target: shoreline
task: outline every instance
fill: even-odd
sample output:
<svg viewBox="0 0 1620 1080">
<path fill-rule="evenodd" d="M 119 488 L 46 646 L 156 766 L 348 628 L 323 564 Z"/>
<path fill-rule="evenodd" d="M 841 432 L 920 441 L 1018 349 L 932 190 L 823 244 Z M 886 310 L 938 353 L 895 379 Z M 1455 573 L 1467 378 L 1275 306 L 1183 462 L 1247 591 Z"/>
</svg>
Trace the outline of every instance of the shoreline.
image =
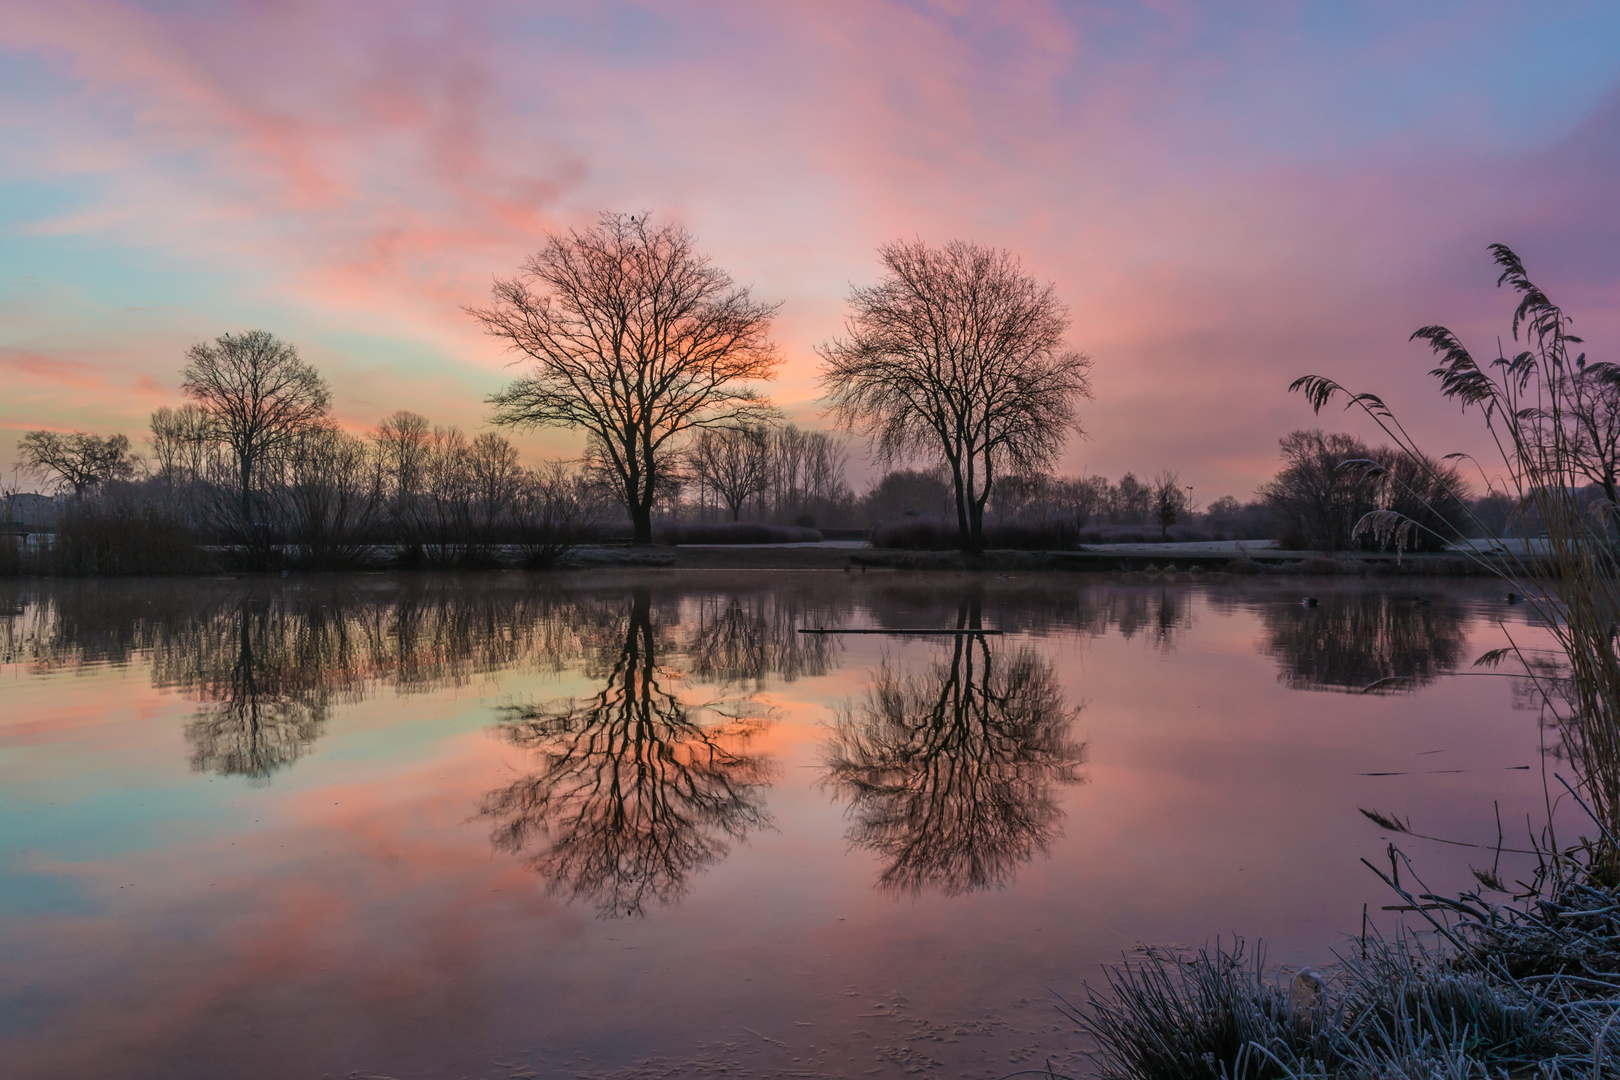
<svg viewBox="0 0 1620 1080">
<path fill-rule="evenodd" d="M 1253 546 L 1258 542 L 1206 542 L 1100 545 L 1057 551 L 991 550 L 972 557 L 959 551 L 880 549 L 847 541 L 816 544 L 746 545 L 661 545 L 642 548 L 615 544 L 581 546 L 562 556 L 554 567 L 529 571 L 548 575 L 607 569 L 644 569 L 755 572 L 835 571 L 896 571 L 966 573 L 1051 572 L 1124 575 L 1404 577 L 1497 577 L 1517 559 L 1497 553 L 1308 552 Z M 216 576 L 220 573 L 266 575 L 285 573 L 416 573 L 421 571 L 525 569 L 507 552 L 480 564 L 400 567 L 374 548 L 375 555 L 348 568 L 319 570 L 290 565 L 255 571 L 230 568 L 226 559 L 190 572 L 62 575 L 26 572 L 4 575 L 31 578 Z"/>
</svg>

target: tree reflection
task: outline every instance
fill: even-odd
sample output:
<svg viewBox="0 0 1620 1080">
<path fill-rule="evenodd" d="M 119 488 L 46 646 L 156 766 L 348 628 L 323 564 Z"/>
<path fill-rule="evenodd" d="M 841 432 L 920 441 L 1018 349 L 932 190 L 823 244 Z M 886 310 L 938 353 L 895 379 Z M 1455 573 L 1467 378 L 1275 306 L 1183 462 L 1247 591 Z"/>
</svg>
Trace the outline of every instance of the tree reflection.
<svg viewBox="0 0 1620 1080">
<path fill-rule="evenodd" d="M 828 750 L 828 776 L 855 820 L 847 836 L 856 845 L 874 850 L 885 861 L 878 888 L 902 894 L 933 886 L 950 895 L 1007 884 L 1023 864 L 1047 850 L 1058 834 L 1062 813 L 1055 800 L 1054 785 L 1078 782 L 1087 747 L 1072 740 L 1071 725 L 1079 710 L 1067 707 L 1050 665 L 1027 645 L 1007 656 L 997 655 L 984 635 L 959 635 L 946 655 L 921 675 L 901 675 L 887 661 L 875 671 L 864 703 L 840 717 Z M 958 627 L 978 627 L 977 609 L 962 608 Z"/>
<path fill-rule="evenodd" d="M 511 744 L 533 752 L 539 766 L 533 773 L 484 797 L 479 814 L 495 822 L 492 841 L 496 849 L 521 856 L 561 894 L 591 902 L 604 917 L 643 916 L 648 904 L 670 904 L 684 895 L 694 874 L 724 858 L 733 842 L 770 823 L 762 797 L 773 775 L 770 759 L 747 751 L 763 724 L 757 719 L 724 716 L 711 704 L 689 704 L 664 685 L 669 675 L 656 662 L 663 643 L 653 621 L 649 590 L 634 588 L 627 617 L 617 621 L 617 650 L 605 672 L 605 685 L 594 697 L 514 710 L 512 720 L 498 730 Z"/>
<path fill-rule="evenodd" d="M 825 675 L 831 668 L 840 643 L 835 636 L 799 634 L 799 626 L 823 625 L 830 621 L 828 614 L 810 608 L 781 593 L 717 594 L 701 598 L 697 604 L 696 627 L 687 648 L 694 676 L 724 685 L 750 682 L 759 684 L 772 675 L 791 683 L 798 678 Z"/>
<path fill-rule="evenodd" d="M 317 648 L 312 658 L 280 647 L 288 644 L 275 611 L 243 601 L 236 612 L 236 634 L 223 634 L 218 643 L 228 648 L 235 645 L 232 662 L 199 663 L 194 684 L 207 704 L 192 717 L 185 730 L 193 771 L 242 776 L 263 781 L 280 768 L 293 764 L 318 737 L 326 719 L 330 693 L 320 679 L 324 650 Z M 192 660 L 203 659 L 198 653 L 191 653 Z"/>
<path fill-rule="evenodd" d="M 1260 610 L 1267 630 L 1262 650 L 1280 662 L 1279 680 L 1296 689 L 1390 692 L 1414 690 L 1457 668 L 1469 633 L 1467 612 L 1454 601 L 1358 591 L 1321 595 L 1315 607 L 1302 604 L 1269 605 Z"/>
</svg>

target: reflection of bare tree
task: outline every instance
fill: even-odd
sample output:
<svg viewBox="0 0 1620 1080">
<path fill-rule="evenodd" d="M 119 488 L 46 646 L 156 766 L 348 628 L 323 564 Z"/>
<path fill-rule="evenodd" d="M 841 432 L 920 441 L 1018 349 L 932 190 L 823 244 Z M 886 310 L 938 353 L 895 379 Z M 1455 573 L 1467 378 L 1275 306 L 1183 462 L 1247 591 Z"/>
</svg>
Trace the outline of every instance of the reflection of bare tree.
<svg viewBox="0 0 1620 1080">
<path fill-rule="evenodd" d="M 303 619 L 289 637 L 278 624 L 282 613 L 243 601 L 236 615 L 237 633 L 223 636 L 219 644 L 236 649 L 233 663 L 200 664 L 195 684 L 206 703 L 186 727 L 193 771 L 266 779 L 275 771 L 296 761 L 319 735 L 325 720 L 330 693 L 319 677 L 326 651 L 318 647 L 329 627 L 310 628 Z M 306 646 L 288 650 L 287 644 Z"/>
<path fill-rule="evenodd" d="M 855 844 L 875 850 L 886 862 L 878 887 L 894 892 L 915 892 L 932 885 L 949 895 L 1006 884 L 1023 864 L 1047 849 L 1057 834 L 1061 813 L 1052 790 L 1056 784 L 1077 782 L 1087 747 L 1072 740 L 1071 725 L 1077 711 L 1066 706 L 1050 665 L 1027 645 L 1006 658 L 995 654 L 984 635 L 957 636 L 949 654 L 920 676 L 901 676 L 887 662 L 876 671 L 863 704 L 840 718 L 827 755 L 829 780 L 849 803 L 855 823 L 848 835 Z M 980 625 L 964 606 L 957 626 Z"/>
<path fill-rule="evenodd" d="M 687 647 L 694 676 L 723 684 L 750 682 L 759 683 L 773 675 L 790 682 L 798 678 L 820 676 L 830 671 L 839 641 L 831 636 L 799 634 L 798 627 L 810 623 L 802 606 L 783 593 L 746 593 L 703 596 L 698 604 L 696 628 Z"/>
<path fill-rule="evenodd" d="M 708 706 L 688 704 L 666 687 L 656 657 L 661 645 L 652 617 L 649 590 L 636 587 L 626 619 L 619 620 L 618 649 L 605 673 L 606 683 L 594 697 L 517 710 L 500 732 L 515 745 L 534 752 L 539 768 L 518 781 L 485 796 L 479 814 L 496 822 L 491 841 L 498 850 L 524 855 L 557 892 L 593 902 L 606 917 L 642 916 L 648 903 L 669 904 L 683 896 L 693 875 L 726 856 L 731 842 L 770 823 L 761 797 L 773 774 L 769 759 L 746 750 L 761 726 L 758 720 L 724 718 L 710 725 L 699 720 Z"/>
<path fill-rule="evenodd" d="M 1358 591 L 1327 593 L 1319 598 L 1317 606 L 1269 604 L 1260 610 L 1267 630 L 1262 650 L 1280 662 L 1279 679 L 1292 688 L 1359 691 L 1371 687 L 1386 691 L 1412 690 L 1457 668 L 1467 637 L 1468 613 L 1454 600 L 1401 597 L 1380 593 Z"/>
</svg>

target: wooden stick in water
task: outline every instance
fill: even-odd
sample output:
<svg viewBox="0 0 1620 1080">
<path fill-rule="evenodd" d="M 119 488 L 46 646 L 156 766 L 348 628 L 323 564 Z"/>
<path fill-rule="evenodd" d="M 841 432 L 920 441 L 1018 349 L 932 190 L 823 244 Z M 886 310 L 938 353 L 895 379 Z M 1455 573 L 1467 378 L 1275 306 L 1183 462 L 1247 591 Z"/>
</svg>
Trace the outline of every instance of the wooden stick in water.
<svg viewBox="0 0 1620 1080">
<path fill-rule="evenodd" d="M 948 636 L 971 635 L 1002 635 L 1003 631 L 998 629 L 976 628 L 955 629 L 909 628 L 898 629 L 854 628 L 800 628 L 798 632 L 804 634 L 859 634 L 882 635 L 941 635 Z"/>
</svg>

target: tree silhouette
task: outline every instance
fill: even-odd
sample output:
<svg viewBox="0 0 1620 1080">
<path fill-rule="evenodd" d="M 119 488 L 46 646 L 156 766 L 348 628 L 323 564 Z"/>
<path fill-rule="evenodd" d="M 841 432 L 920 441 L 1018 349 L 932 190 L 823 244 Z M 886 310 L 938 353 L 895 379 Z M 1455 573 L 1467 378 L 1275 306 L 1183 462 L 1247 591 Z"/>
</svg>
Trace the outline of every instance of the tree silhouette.
<svg viewBox="0 0 1620 1080">
<path fill-rule="evenodd" d="M 1078 710 L 1066 706 L 1050 665 L 1026 645 L 1005 658 L 996 655 L 984 635 L 960 635 L 945 657 L 920 676 L 901 676 L 887 661 L 875 671 L 864 703 L 839 718 L 827 758 L 828 779 L 849 803 L 851 843 L 877 852 L 885 863 L 877 886 L 885 891 L 911 894 L 933 886 L 949 896 L 1007 884 L 1025 862 L 1046 851 L 1058 834 L 1062 814 L 1054 796 L 1054 785 L 1078 782 L 1087 747 L 1072 740 L 1071 723 Z M 977 610 L 962 606 L 958 627 L 978 627 Z"/>
<path fill-rule="evenodd" d="M 677 464 L 679 441 L 696 430 L 752 425 L 775 413 L 751 384 L 773 378 L 781 359 L 767 334 L 777 306 L 760 303 L 694 248 L 693 238 L 679 225 L 651 225 L 646 215 L 603 214 L 595 227 L 548 236 L 546 246 L 525 262 L 518 276 L 495 281 L 491 307 L 469 310 L 490 334 L 535 363 L 530 372 L 491 398 L 496 424 L 583 428 L 612 476 L 632 521 L 635 543 L 651 543 L 652 508 Z"/>
<path fill-rule="evenodd" d="M 499 733 L 512 744 L 532 752 L 539 765 L 534 772 L 485 796 L 478 815 L 496 823 L 491 840 L 497 850 L 527 857 L 530 867 L 550 881 L 553 892 L 593 903 L 604 917 L 642 917 L 649 904 L 672 904 L 684 895 L 694 874 L 724 858 L 733 842 L 770 823 L 761 798 L 774 772 L 769 759 L 746 750 L 763 725 L 756 719 L 726 717 L 709 705 L 687 703 L 663 684 L 667 675 L 656 661 L 660 645 L 651 614 L 650 590 L 637 587 L 617 637 L 620 643 L 600 692 L 591 697 L 516 709 Z M 715 723 L 702 722 L 705 712 L 717 717 Z"/>
<path fill-rule="evenodd" d="M 298 437 L 321 422 L 330 408 L 330 390 L 317 371 L 299 357 L 295 348 L 261 329 L 238 335 L 224 334 L 211 343 L 196 343 L 186 353 L 187 364 L 182 371 L 182 391 L 208 414 L 207 434 L 230 451 L 236 462 L 242 526 L 251 529 L 254 520 L 252 493 L 262 469 Z"/>
<path fill-rule="evenodd" d="M 1090 398 L 1089 360 L 1063 342 L 1070 320 L 1052 285 L 1040 285 L 1010 253 L 959 241 L 935 249 L 921 241 L 887 243 L 879 250 L 887 273 L 879 285 L 851 290 L 845 337 L 817 348 L 825 364 L 821 377 L 832 414 L 848 429 L 865 431 L 881 458 L 891 461 L 934 455 L 951 476 L 961 545 L 972 552 L 983 550 L 983 516 L 998 477 L 1041 471 L 1054 463 L 1068 435 L 1081 433 L 1077 412 L 1078 401 Z"/>
</svg>

